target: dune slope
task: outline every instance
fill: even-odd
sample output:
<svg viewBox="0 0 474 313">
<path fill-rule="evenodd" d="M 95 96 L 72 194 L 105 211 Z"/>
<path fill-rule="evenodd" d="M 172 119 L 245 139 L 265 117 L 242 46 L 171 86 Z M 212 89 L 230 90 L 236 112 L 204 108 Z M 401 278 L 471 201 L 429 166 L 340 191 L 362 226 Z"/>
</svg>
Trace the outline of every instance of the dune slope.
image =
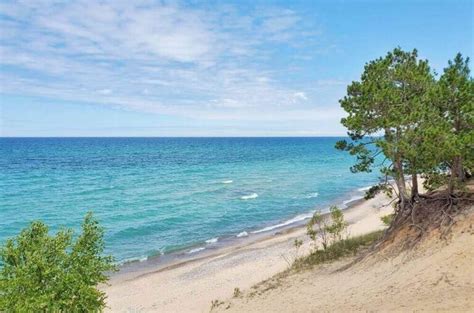
<svg viewBox="0 0 474 313">
<path fill-rule="evenodd" d="M 394 257 L 381 252 L 368 257 L 344 270 L 339 270 L 353 260 L 349 259 L 282 277 L 276 277 L 246 291 L 241 296 L 235 297 L 215 307 L 212 311 L 239 312 L 310 312 L 333 311 L 343 312 L 352 311 L 442 311 L 457 312 L 474 311 L 474 208 L 472 207 L 464 213 L 458 216 L 457 221 L 448 240 L 441 240 L 439 232 L 435 231 L 427 235 L 423 241 L 412 250 L 403 252 Z"/>
</svg>

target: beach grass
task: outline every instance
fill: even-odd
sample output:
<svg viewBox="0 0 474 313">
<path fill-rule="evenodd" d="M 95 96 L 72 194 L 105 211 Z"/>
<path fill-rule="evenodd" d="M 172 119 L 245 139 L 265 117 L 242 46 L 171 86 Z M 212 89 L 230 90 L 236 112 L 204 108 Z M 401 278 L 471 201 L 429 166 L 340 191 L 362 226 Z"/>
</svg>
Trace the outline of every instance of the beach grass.
<svg viewBox="0 0 474 313">
<path fill-rule="evenodd" d="M 335 242 L 325 249 L 321 249 L 315 250 L 308 255 L 300 258 L 295 261 L 291 269 L 300 270 L 310 268 L 317 265 L 334 261 L 347 256 L 352 256 L 364 248 L 368 247 L 379 239 L 380 239 L 383 234 L 383 230 L 379 230 L 362 235 L 349 238 Z"/>
</svg>

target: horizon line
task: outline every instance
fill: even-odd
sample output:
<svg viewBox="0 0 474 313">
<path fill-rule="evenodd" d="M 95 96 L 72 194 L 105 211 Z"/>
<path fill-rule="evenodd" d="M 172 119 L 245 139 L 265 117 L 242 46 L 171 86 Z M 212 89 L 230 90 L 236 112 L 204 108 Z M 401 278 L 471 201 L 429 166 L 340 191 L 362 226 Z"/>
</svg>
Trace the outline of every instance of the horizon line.
<svg viewBox="0 0 474 313">
<path fill-rule="evenodd" d="M 327 138 L 350 137 L 347 135 L 315 135 L 311 136 L 0 136 L 0 139 L 17 139 L 15 138 L 22 139 L 20 138 L 29 139 L 39 139 L 44 138 L 42 139 L 53 138 L 66 138 L 64 139 L 71 138 Z"/>
</svg>

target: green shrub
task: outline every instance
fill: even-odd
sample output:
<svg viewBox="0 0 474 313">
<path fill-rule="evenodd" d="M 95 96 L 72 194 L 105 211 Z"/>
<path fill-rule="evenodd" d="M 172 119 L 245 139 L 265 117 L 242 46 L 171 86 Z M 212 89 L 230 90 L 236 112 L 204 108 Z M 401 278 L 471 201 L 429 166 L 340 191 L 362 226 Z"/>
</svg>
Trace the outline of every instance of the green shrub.
<svg viewBox="0 0 474 313">
<path fill-rule="evenodd" d="M 332 239 L 332 242 L 336 242 L 342 240 L 344 235 L 345 235 L 347 230 L 348 224 L 344 219 L 344 215 L 341 209 L 340 209 L 336 206 L 332 206 L 330 209 L 330 215 L 332 223 L 326 227 L 328 232 Z"/>
<path fill-rule="evenodd" d="M 329 243 L 329 237 L 327 231 L 328 224 L 324 216 L 322 216 L 319 212 L 315 212 L 310 220 L 307 225 L 307 234 L 314 242 L 316 244 L 319 237 L 324 250 L 326 249 Z"/>
<path fill-rule="evenodd" d="M 326 249 L 320 250 L 316 250 L 307 256 L 299 259 L 293 264 L 293 269 L 301 269 L 328 262 L 334 261 L 342 257 L 353 255 L 362 248 L 366 247 L 382 237 L 383 231 L 377 231 L 368 234 L 337 241 L 330 245 Z"/>
<path fill-rule="evenodd" d="M 380 218 L 383 223 L 387 226 L 391 226 L 390 225 L 392 222 L 395 216 L 395 214 L 390 214 L 383 216 Z"/>
<path fill-rule="evenodd" d="M 348 223 L 344 219 L 343 211 L 336 206 L 330 206 L 330 212 L 329 216 L 330 218 L 330 222 L 322 215 L 318 212 L 314 213 L 307 225 L 307 234 L 316 244 L 318 239 L 320 239 L 323 249 L 327 249 L 328 245 L 332 242 L 334 242 L 342 240 L 347 231 Z"/>
<path fill-rule="evenodd" d="M 97 289 L 98 284 L 105 283 L 108 279 L 106 272 L 116 270 L 112 256 L 102 256 L 104 248 L 103 235 L 103 229 L 93 217 L 91 213 L 87 213 L 82 226 L 82 232 L 74 241 L 72 230 L 65 229 L 60 231 L 54 236 L 50 236 L 48 227 L 42 222 L 33 222 L 16 237 L 8 240 L 0 250 L 0 311 L 17 312 L 95 312 L 104 310 L 106 296 L 104 292 Z"/>
</svg>

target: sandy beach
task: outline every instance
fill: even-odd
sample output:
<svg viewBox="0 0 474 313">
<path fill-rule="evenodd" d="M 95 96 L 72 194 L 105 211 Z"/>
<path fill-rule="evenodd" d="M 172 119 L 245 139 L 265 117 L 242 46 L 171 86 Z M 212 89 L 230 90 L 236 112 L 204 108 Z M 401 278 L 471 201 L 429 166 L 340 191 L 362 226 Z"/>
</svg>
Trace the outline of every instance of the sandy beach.
<svg viewBox="0 0 474 313">
<path fill-rule="evenodd" d="M 111 286 L 103 287 L 108 296 L 108 310 L 115 312 L 209 312 L 213 300 L 222 300 L 232 297 L 235 287 L 244 290 L 288 268 L 289 264 L 296 256 L 296 250 L 292 244 L 296 238 L 303 239 L 304 243 L 298 252 L 298 257 L 306 254 L 311 248 L 310 243 L 305 233 L 305 227 L 301 226 L 296 228 L 278 232 L 278 228 L 271 236 L 252 243 L 224 248 L 215 253 L 193 260 L 170 264 L 165 267 L 153 269 L 149 268 L 141 272 L 114 275 L 110 282 Z M 346 221 L 350 224 L 348 229 L 351 236 L 358 235 L 385 228 L 379 217 L 390 214 L 393 209 L 387 196 L 380 194 L 373 199 L 359 201 L 344 211 Z"/>
<path fill-rule="evenodd" d="M 253 312 L 257 313 L 266 312 L 428 312 L 472 312 L 474 307 L 474 267 L 472 261 L 474 257 L 474 206 L 456 217 L 456 222 L 451 231 L 449 240 L 439 240 L 440 233 L 435 231 L 429 235 L 414 249 L 397 254 L 382 250 L 351 265 L 352 258 L 343 259 L 335 262 L 322 265 L 310 270 L 273 278 L 247 291 L 238 297 L 228 298 L 211 312 Z"/>
</svg>

